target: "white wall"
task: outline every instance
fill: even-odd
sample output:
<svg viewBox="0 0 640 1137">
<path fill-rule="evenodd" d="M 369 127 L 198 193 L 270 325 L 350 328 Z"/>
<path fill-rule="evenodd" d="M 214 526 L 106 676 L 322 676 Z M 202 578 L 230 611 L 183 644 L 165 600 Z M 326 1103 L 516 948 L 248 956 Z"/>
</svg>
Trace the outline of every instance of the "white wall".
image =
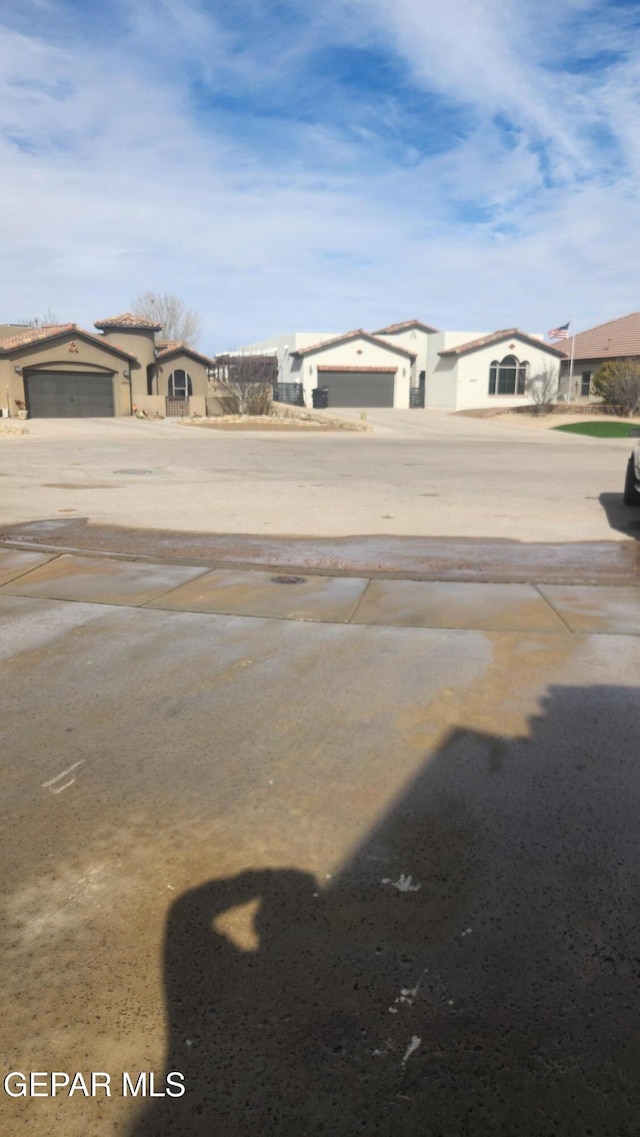
<svg viewBox="0 0 640 1137">
<path fill-rule="evenodd" d="M 326 340 L 335 338 L 341 333 L 294 332 L 240 347 L 230 354 L 244 353 L 261 354 L 276 354 L 278 361 L 278 382 L 284 383 L 301 381 L 298 373 L 299 365 L 292 356 L 292 351 L 322 342 Z"/>
<path fill-rule="evenodd" d="M 514 335 L 511 339 L 490 344 L 460 356 L 439 356 L 439 352 L 453 348 L 491 334 L 485 331 L 463 332 L 440 332 L 429 337 L 429 355 L 426 381 L 425 406 L 465 409 L 515 406 L 531 404 L 532 400 L 529 395 L 520 396 L 488 395 L 490 364 L 495 360 L 501 361 L 507 355 L 514 355 L 520 362 L 529 361 L 528 375 L 532 376 L 550 367 L 558 375 L 560 358 L 542 349 L 542 337 L 532 337 L 541 340 L 540 349 Z M 509 343 L 515 343 L 514 349 L 509 347 Z"/>
<path fill-rule="evenodd" d="M 429 348 L 429 343 L 433 338 L 433 334 L 429 334 L 419 328 L 408 328 L 396 333 L 376 333 L 376 338 L 386 341 L 391 345 L 405 349 L 416 356 L 413 372 L 413 383 L 418 386 L 420 372 L 427 372 Z"/>
<path fill-rule="evenodd" d="M 491 333 L 474 331 L 454 332 L 440 331 L 429 336 L 425 391 L 425 407 L 438 407 L 455 409 L 457 405 L 457 367 L 458 357 L 440 357 L 439 352 L 474 340 Z"/>
<path fill-rule="evenodd" d="M 533 401 L 530 395 L 489 395 L 489 372 L 491 363 L 496 360 L 500 361 L 507 355 L 514 355 L 519 363 L 528 362 L 528 376 L 531 378 L 547 369 L 552 369 L 557 379 L 559 368 L 559 358 L 515 337 L 509 342 L 516 344 L 512 350 L 507 342 L 492 344 L 457 358 L 457 382 L 456 409 L 463 409 L 531 405 Z"/>
</svg>

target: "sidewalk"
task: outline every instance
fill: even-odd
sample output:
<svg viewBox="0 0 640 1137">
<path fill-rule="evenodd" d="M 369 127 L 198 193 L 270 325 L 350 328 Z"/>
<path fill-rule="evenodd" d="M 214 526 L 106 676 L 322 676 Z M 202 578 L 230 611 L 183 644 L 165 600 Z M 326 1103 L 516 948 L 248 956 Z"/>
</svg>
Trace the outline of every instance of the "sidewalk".
<svg viewBox="0 0 640 1137">
<path fill-rule="evenodd" d="M 296 575 L 254 570 L 237 571 L 88 556 L 23 551 L 0 547 L 0 595 L 5 595 L 181 612 L 353 625 L 568 634 L 574 633 L 640 635 L 640 588 L 636 586 L 598 586 L 555 584 L 481 583 L 379 579 L 363 576 Z"/>
</svg>

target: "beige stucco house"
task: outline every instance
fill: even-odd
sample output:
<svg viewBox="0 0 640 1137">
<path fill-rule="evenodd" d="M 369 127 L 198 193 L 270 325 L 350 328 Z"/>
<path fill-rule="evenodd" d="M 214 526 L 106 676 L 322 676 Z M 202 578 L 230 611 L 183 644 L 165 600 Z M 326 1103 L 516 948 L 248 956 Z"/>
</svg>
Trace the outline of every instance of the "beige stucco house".
<svg viewBox="0 0 640 1137">
<path fill-rule="evenodd" d="M 127 313 L 94 323 L 98 335 L 71 324 L 32 328 L 16 325 L 0 325 L 0 405 L 3 415 L 15 416 L 23 406 L 31 417 L 101 417 L 130 415 L 138 410 L 147 414 L 172 415 L 206 414 L 207 378 L 214 361 L 182 343 L 161 341 L 161 325 Z"/>
</svg>

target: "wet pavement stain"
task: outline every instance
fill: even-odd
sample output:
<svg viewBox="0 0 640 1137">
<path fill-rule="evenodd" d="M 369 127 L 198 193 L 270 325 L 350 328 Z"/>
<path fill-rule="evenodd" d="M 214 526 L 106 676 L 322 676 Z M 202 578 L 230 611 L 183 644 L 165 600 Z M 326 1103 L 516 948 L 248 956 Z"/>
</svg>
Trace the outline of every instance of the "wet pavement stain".
<svg viewBox="0 0 640 1137">
<path fill-rule="evenodd" d="M 173 565 L 152 565 L 97 558 L 80 558 L 64 554 L 37 568 L 21 577 L 3 586 L 3 594 L 17 593 L 21 595 L 80 602 L 133 605 L 142 604 L 196 577 L 203 575 L 203 569 Z"/>
<path fill-rule="evenodd" d="M 330 572 L 334 575 L 379 575 L 394 579 L 623 585 L 640 582 L 640 543 L 629 541 L 580 542 L 563 544 L 456 538 L 419 538 L 394 535 L 329 539 L 232 535 L 129 528 L 92 524 L 88 517 L 48 520 L 9 526 L 0 535 L 0 541 L 48 545 L 54 533 L 56 547 L 68 551 L 108 552 L 214 567 L 243 568 L 267 568 L 294 573 Z"/>
</svg>

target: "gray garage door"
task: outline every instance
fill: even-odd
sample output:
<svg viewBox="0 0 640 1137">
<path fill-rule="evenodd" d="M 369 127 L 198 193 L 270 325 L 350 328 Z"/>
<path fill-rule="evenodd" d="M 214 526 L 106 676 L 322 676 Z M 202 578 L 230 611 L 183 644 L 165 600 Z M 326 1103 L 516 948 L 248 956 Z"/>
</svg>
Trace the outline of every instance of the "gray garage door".
<svg viewBox="0 0 640 1137">
<path fill-rule="evenodd" d="M 328 407 L 392 407 L 394 402 L 394 389 L 395 373 L 384 372 L 333 371 L 319 372 L 317 384 L 320 388 L 325 387 L 329 388 Z"/>
<path fill-rule="evenodd" d="M 27 404 L 31 417 L 114 417 L 113 377 L 97 374 L 68 372 L 32 372 L 26 378 Z"/>
</svg>

